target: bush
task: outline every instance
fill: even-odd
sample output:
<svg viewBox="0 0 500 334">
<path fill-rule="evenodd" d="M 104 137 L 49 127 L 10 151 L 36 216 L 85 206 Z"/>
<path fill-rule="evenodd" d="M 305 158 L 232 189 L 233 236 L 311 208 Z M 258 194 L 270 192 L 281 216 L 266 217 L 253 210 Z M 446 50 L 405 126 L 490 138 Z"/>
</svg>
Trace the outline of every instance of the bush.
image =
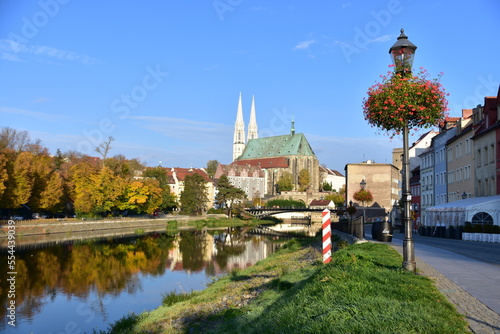
<svg viewBox="0 0 500 334">
<path fill-rule="evenodd" d="M 306 205 L 303 201 L 299 201 L 288 199 L 289 200 L 281 199 L 273 199 L 275 200 L 271 200 L 266 203 L 266 207 L 272 207 L 276 206 L 283 207 L 297 207 L 302 208 L 306 207 Z"/>
</svg>

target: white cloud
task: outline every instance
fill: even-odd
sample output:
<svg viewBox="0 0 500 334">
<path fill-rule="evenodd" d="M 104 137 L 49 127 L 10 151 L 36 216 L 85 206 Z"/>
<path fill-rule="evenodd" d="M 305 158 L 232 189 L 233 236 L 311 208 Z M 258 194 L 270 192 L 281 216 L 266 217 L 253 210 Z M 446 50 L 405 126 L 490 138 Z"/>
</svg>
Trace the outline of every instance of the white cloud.
<svg viewBox="0 0 500 334">
<path fill-rule="evenodd" d="M 42 45 L 29 45 L 20 43 L 7 39 L 0 39 L 0 50 L 2 55 L 1 59 L 12 61 L 23 61 L 22 56 L 28 57 L 33 56 L 45 58 L 53 58 L 64 61 L 69 61 L 78 62 L 87 65 L 96 64 L 98 60 L 89 56 L 80 54 L 70 51 Z"/>
<path fill-rule="evenodd" d="M 32 101 L 34 103 L 44 103 L 49 101 L 49 99 L 45 97 L 39 97 Z"/>
<path fill-rule="evenodd" d="M 309 40 L 307 41 L 303 41 L 298 43 L 294 48 L 294 50 L 302 50 L 307 49 L 313 44 L 317 42 L 314 40 Z"/>
<path fill-rule="evenodd" d="M 359 163 L 366 160 L 372 160 L 378 163 L 392 163 L 392 149 L 396 147 L 401 147 L 401 143 L 397 140 L 391 140 L 386 136 L 365 138 L 359 137 L 345 137 L 323 136 L 312 135 L 306 134 L 312 148 L 319 159 L 320 164 L 325 164 L 329 167 L 343 173 L 345 165 L 351 163 Z"/>
<path fill-rule="evenodd" d="M 55 122 L 61 122 L 59 121 L 69 118 L 65 115 L 57 114 L 53 114 L 47 113 L 28 110 L 20 109 L 5 107 L 0 107 L 0 114 L 4 113 L 13 115 L 26 116 L 30 118 L 35 119 L 46 121 Z"/>
<path fill-rule="evenodd" d="M 132 116 L 128 118 L 130 119 L 142 121 L 142 127 L 162 134 L 167 137 L 181 140 L 190 141 L 220 140 L 221 138 L 225 138 L 232 133 L 232 127 L 228 125 L 218 123 L 197 121 L 185 119 L 166 117 L 144 116 Z"/>
<path fill-rule="evenodd" d="M 385 42 L 393 39 L 395 37 L 392 35 L 382 35 L 384 36 L 380 36 L 371 40 L 372 43 Z"/>
</svg>

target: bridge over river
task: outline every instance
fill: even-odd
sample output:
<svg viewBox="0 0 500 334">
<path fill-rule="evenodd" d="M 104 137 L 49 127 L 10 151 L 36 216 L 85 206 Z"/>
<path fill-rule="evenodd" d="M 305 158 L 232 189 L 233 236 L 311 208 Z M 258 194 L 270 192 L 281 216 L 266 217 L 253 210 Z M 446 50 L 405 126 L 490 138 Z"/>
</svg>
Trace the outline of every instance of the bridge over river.
<svg viewBox="0 0 500 334">
<path fill-rule="evenodd" d="M 258 208 L 254 207 L 252 208 L 248 208 L 244 210 L 257 218 L 261 218 L 271 216 L 276 214 L 285 213 L 295 212 L 299 213 L 310 212 L 320 212 L 324 211 L 324 208 L 317 208 L 295 207 L 262 207 Z M 333 209 L 328 209 L 333 213 L 339 210 Z"/>
</svg>

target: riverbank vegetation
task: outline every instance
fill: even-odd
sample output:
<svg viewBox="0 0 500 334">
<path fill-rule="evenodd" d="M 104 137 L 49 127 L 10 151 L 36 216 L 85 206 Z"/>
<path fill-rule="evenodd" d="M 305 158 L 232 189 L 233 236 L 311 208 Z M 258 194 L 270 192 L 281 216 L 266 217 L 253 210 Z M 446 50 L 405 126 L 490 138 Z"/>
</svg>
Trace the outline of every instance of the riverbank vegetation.
<svg viewBox="0 0 500 334">
<path fill-rule="evenodd" d="M 368 243 L 346 246 L 333 254 L 333 261 L 326 265 L 321 262 L 320 244 L 315 238 L 290 241 L 279 251 L 246 270 L 236 271 L 214 282 L 204 292 L 186 293 L 181 297 L 165 296 L 165 305 L 148 313 L 126 316 L 116 323 L 109 331 L 100 333 L 318 333 L 468 333 L 467 326 L 463 318 L 437 289 L 429 278 L 401 270 L 401 256 L 389 245 Z"/>
<path fill-rule="evenodd" d="M 75 213 L 81 217 L 90 217 L 116 215 L 124 212 L 151 214 L 159 210 L 169 210 L 176 206 L 176 200 L 170 191 L 167 175 L 162 167 L 148 168 L 136 159 L 127 159 L 123 155 L 107 156 L 113 137 L 96 148 L 101 157 L 93 157 L 73 151 L 62 153 L 59 149 L 54 156 L 37 140 L 32 140 L 26 131 L 19 131 L 9 128 L 1 128 L 0 133 L 0 209 L 0 216 L 10 216 L 16 214 L 31 218 L 32 213 L 41 213 L 40 216 L 67 216 Z"/>
</svg>

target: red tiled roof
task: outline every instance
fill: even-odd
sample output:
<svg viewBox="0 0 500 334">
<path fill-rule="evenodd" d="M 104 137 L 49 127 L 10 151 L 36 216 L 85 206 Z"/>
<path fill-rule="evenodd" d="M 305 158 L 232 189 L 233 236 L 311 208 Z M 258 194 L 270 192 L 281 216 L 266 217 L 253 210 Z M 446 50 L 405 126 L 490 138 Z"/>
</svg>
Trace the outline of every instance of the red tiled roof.
<svg viewBox="0 0 500 334">
<path fill-rule="evenodd" d="M 333 170 L 331 169 L 320 165 L 319 168 L 320 172 L 324 172 L 331 175 L 340 176 L 344 176 L 341 173 L 336 170 Z"/>
<path fill-rule="evenodd" d="M 249 159 L 245 160 L 238 160 L 234 161 L 231 165 L 245 165 L 247 164 L 251 166 L 259 166 L 264 169 L 269 168 L 285 168 L 289 167 L 289 163 L 288 158 L 284 157 L 274 157 L 272 158 Z"/>
<path fill-rule="evenodd" d="M 214 178 L 216 179 L 220 178 L 224 174 L 230 176 L 234 176 L 239 177 L 243 176 L 252 177 L 257 173 L 257 177 L 265 177 L 265 174 L 260 165 L 254 166 L 247 164 L 243 165 L 235 164 L 227 165 L 219 164 L 215 173 Z"/>
<path fill-rule="evenodd" d="M 173 173 L 172 169 L 175 171 L 176 176 L 179 181 L 184 181 L 186 176 L 196 174 L 201 175 L 206 182 L 213 182 L 213 181 L 208 175 L 205 170 L 198 168 L 182 168 L 176 167 L 174 168 L 165 168 L 170 181 L 173 177 Z"/>
</svg>

